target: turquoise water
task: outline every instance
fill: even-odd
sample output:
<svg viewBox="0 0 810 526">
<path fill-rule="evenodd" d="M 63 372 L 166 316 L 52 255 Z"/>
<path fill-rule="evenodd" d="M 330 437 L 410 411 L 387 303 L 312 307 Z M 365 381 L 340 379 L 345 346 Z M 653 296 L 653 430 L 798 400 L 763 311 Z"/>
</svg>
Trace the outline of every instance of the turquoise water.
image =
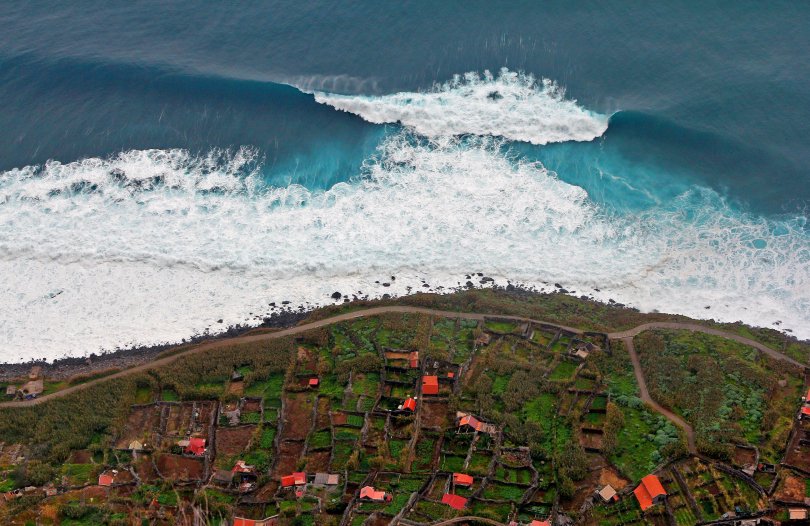
<svg viewBox="0 0 810 526">
<path fill-rule="evenodd" d="M 256 323 L 283 300 L 302 305 L 329 303 L 332 292 L 370 296 L 457 286 L 475 272 L 540 288 L 563 282 L 567 289 L 640 307 L 787 328 L 803 336 L 810 317 L 810 245 L 806 224 L 810 123 L 809 7 L 794 3 L 688 7 L 517 2 L 495 7 L 488 3 L 379 5 L 367 2 L 276 2 L 271 6 L 140 3 L 124 6 L 80 1 L 67 6 L 30 3 L 8 6 L 0 16 L 0 273 L 0 331 L 9 342 L 6 360 L 30 355 L 30 333 L 42 334 L 33 346 L 48 356 L 181 338 L 223 323 Z"/>
</svg>

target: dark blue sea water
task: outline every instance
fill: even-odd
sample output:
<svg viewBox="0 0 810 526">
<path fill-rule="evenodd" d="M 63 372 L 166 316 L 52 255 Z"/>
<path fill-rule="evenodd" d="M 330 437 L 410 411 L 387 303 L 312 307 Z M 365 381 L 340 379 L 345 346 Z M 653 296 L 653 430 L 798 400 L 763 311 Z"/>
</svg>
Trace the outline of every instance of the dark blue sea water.
<svg viewBox="0 0 810 526">
<path fill-rule="evenodd" d="M 43 355 L 78 354 L 119 345 L 177 339 L 216 324 L 257 321 L 279 301 L 325 303 L 334 290 L 372 295 L 463 284 L 471 271 L 537 286 L 563 281 L 569 289 L 653 309 L 788 328 L 810 337 L 810 246 L 805 219 L 810 193 L 810 5 L 798 2 L 681 4 L 533 2 L 426 2 L 120 3 L 77 1 L 60 5 L 44 2 L 12 3 L 0 9 L 0 273 L 0 333 L 6 336 L 9 360 L 30 354 L 32 332 L 43 335 L 33 346 Z"/>
</svg>

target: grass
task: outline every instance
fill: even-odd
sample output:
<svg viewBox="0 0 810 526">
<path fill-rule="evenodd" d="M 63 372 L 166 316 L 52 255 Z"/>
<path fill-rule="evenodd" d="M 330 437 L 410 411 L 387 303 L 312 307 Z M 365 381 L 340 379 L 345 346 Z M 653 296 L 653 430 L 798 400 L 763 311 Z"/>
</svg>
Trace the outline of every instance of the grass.
<svg viewBox="0 0 810 526">
<path fill-rule="evenodd" d="M 483 494 L 484 498 L 496 500 L 500 500 L 519 501 L 525 492 L 525 488 L 499 483 L 489 483 L 485 489 Z"/>
<path fill-rule="evenodd" d="M 552 372 L 549 378 L 553 381 L 569 380 L 575 371 L 576 371 L 577 365 L 569 361 L 563 360 L 557 366 Z"/>
<path fill-rule="evenodd" d="M 161 393 L 161 401 L 167 401 L 171 402 L 178 401 L 180 399 L 178 394 L 175 390 L 171 389 L 164 389 Z"/>
<path fill-rule="evenodd" d="M 263 380 L 255 381 L 250 385 L 246 387 L 244 392 L 245 396 L 254 397 L 272 397 L 277 398 L 281 396 L 284 379 L 284 375 L 279 373 L 280 374 L 274 374 Z"/>
<path fill-rule="evenodd" d="M 459 472 L 463 471 L 463 469 L 465 458 L 457 455 L 443 455 L 441 466 L 442 471 Z"/>
<path fill-rule="evenodd" d="M 502 334 L 509 334 L 514 332 L 518 329 L 516 324 L 506 322 L 488 321 L 484 324 L 486 328 L 494 332 Z"/>
</svg>

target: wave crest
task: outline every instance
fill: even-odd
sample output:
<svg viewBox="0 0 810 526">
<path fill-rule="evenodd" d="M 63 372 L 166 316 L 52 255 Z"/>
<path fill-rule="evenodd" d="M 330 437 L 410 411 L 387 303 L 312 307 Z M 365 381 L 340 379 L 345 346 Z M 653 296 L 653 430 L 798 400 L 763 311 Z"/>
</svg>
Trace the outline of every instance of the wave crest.
<svg viewBox="0 0 810 526">
<path fill-rule="evenodd" d="M 455 76 L 448 82 L 436 85 L 429 91 L 414 93 L 405 92 L 380 96 L 342 95 L 314 92 L 315 101 L 359 116 L 370 123 L 400 123 L 427 137 L 472 134 L 483 136 L 497 136 L 538 145 L 569 141 L 590 141 L 602 135 L 608 127 L 608 117 L 587 110 L 577 105 L 575 100 L 565 99 L 565 90 L 549 79 L 538 79 L 529 74 L 510 71 L 503 67 L 496 77 L 486 70 L 483 75 L 473 72 Z"/>
</svg>

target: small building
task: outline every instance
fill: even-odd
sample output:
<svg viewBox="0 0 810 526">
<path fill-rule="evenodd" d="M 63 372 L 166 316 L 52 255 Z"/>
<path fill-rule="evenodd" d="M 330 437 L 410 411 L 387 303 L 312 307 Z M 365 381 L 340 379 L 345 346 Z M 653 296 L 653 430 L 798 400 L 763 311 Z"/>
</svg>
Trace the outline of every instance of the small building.
<svg viewBox="0 0 810 526">
<path fill-rule="evenodd" d="M 98 485 L 100 486 L 104 486 L 108 487 L 112 485 L 114 482 L 114 476 L 105 472 L 100 475 L 98 479 Z"/>
<path fill-rule="evenodd" d="M 234 370 L 232 373 L 231 378 L 231 382 L 234 382 L 243 381 L 244 379 L 243 375 L 238 370 Z"/>
<path fill-rule="evenodd" d="M 195 437 L 191 437 L 188 441 L 184 448 L 184 453 L 188 455 L 203 456 L 206 452 L 206 444 L 207 442 L 205 438 Z M 177 443 L 181 446 L 181 442 L 185 441 L 181 441 Z"/>
<path fill-rule="evenodd" d="M 417 351 L 413 351 L 409 353 L 409 364 L 410 368 L 415 369 L 419 368 L 419 352 Z"/>
<path fill-rule="evenodd" d="M 130 451 L 134 452 L 143 451 L 145 448 L 143 443 L 137 440 L 134 440 L 129 443 L 128 448 Z"/>
<path fill-rule="evenodd" d="M 800 419 L 810 419 L 810 405 L 805 405 L 801 407 L 800 412 Z"/>
<path fill-rule="evenodd" d="M 289 487 L 306 485 L 306 472 L 295 472 L 289 475 L 281 477 L 281 486 L 285 488 Z"/>
<path fill-rule="evenodd" d="M 481 432 L 490 434 L 494 434 L 498 431 L 494 425 L 486 423 L 474 416 L 468 413 L 458 412 L 457 415 L 457 433 L 466 433 Z"/>
<path fill-rule="evenodd" d="M 428 376 L 423 376 L 422 381 L 422 394 L 427 395 L 439 395 L 439 385 L 437 376 L 430 375 Z"/>
<path fill-rule="evenodd" d="M 806 520 L 808 517 L 808 510 L 803 508 L 789 508 L 788 511 L 789 520 Z"/>
<path fill-rule="evenodd" d="M 452 372 L 447 372 L 447 378 L 450 379 L 454 379 L 455 377 L 455 372 L 454 372 L 450 371 Z"/>
<path fill-rule="evenodd" d="M 414 412 L 416 411 L 417 405 L 416 399 L 412 397 L 408 397 L 402 405 L 402 410 L 404 410 Z"/>
<path fill-rule="evenodd" d="M 551 522 L 548 519 L 540 521 L 541 520 L 532 520 L 530 524 L 530 526 L 551 526 Z"/>
<path fill-rule="evenodd" d="M 315 378 L 310 378 L 308 381 L 308 385 L 310 388 L 314 388 L 318 387 L 319 383 L 319 379 L 317 377 Z"/>
<path fill-rule="evenodd" d="M 633 491 L 636 497 L 642 510 L 643 511 L 656 504 L 661 503 L 667 494 L 657 476 L 650 474 L 641 479 L 641 484 Z"/>
<path fill-rule="evenodd" d="M 13 385 L 8 385 L 5 392 L 6 396 L 12 397 L 12 398 L 16 396 L 17 391 L 17 387 Z"/>
<path fill-rule="evenodd" d="M 392 496 L 384 491 L 378 490 L 371 486 L 364 486 L 360 491 L 359 499 L 377 502 L 388 502 L 392 501 Z"/>
<path fill-rule="evenodd" d="M 474 479 L 473 477 L 467 474 L 459 473 L 453 473 L 453 480 L 454 484 L 459 486 L 468 487 L 472 486 Z"/>
<path fill-rule="evenodd" d="M 339 474 L 316 473 L 314 479 L 313 486 L 319 487 L 336 486 L 339 484 Z"/>
<path fill-rule="evenodd" d="M 608 484 L 598 491 L 597 493 L 603 502 L 607 503 L 613 501 L 618 501 L 618 494 L 612 486 Z"/>
<path fill-rule="evenodd" d="M 456 510 L 461 510 L 465 508 L 467 503 L 467 499 L 459 495 L 445 493 L 442 498 L 442 503 L 447 505 Z"/>
<path fill-rule="evenodd" d="M 233 482 L 234 475 L 233 471 L 227 470 L 216 470 L 212 478 L 212 483 L 224 487 L 230 487 Z"/>
</svg>

